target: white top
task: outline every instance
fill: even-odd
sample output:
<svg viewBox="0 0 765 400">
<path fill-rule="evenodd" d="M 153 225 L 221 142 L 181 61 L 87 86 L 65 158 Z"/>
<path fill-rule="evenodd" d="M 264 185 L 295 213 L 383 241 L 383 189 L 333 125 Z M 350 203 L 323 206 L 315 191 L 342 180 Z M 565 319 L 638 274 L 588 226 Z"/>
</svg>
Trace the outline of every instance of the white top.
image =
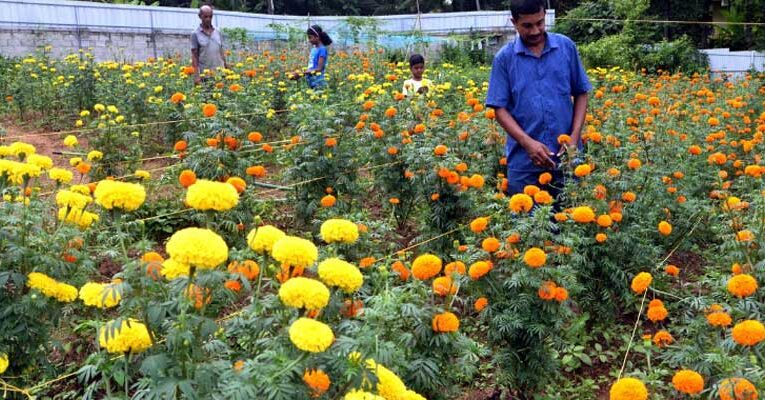
<svg viewBox="0 0 765 400">
<path fill-rule="evenodd" d="M 422 87 L 429 87 L 433 85 L 432 81 L 428 79 L 417 80 L 411 79 L 407 79 L 403 85 L 402 93 L 406 96 L 417 94 L 419 89 Z"/>
</svg>

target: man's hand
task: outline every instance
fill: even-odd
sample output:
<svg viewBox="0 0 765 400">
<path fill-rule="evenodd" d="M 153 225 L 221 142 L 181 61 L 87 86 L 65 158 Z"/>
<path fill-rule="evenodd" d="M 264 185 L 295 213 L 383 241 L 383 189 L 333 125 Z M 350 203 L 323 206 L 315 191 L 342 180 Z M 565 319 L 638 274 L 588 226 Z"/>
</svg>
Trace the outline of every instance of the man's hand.
<svg viewBox="0 0 765 400">
<path fill-rule="evenodd" d="M 554 155 L 547 146 L 540 142 L 529 138 L 528 143 L 525 143 L 523 146 L 534 164 L 539 167 L 551 168 L 555 168 L 555 162 L 550 157 Z"/>
</svg>

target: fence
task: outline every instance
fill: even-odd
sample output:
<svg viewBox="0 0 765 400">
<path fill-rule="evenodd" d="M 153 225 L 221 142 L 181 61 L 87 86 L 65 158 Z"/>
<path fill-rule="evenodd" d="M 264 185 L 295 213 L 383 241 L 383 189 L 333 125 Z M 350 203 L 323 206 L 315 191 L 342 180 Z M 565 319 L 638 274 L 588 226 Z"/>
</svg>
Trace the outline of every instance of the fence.
<svg viewBox="0 0 765 400">
<path fill-rule="evenodd" d="M 701 50 L 709 59 L 710 70 L 715 74 L 723 73 L 730 74 L 739 75 L 752 70 L 763 72 L 765 71 L 765 52 L 747 51 L 731 51 L 726 48 L 721 49 L 707 49 Z"/>
</svg>

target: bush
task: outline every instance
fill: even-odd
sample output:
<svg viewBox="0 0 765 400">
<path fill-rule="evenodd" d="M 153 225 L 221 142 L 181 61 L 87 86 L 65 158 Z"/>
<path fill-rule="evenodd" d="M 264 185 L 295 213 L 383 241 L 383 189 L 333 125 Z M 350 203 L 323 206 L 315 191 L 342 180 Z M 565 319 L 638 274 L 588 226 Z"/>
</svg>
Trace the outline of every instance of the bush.
<svg viewBox="0 0 765 400">
<path fill-rule="evenodd" d="M 620 34 L 604 37 L 592 43 L 580 47 L 580 54 L 585 65 L 589 68 L 609 66 L 618 66 L 627 69 L 631 69 L 635 60 L 634 51 L 633 38 Z"/>
<path fill-rule="evenodd" d="M 655 72 L 659 70 L 667 71 L 700 72 L 708 67 L 708 60 L 706 55 L 702 53 L 694 46 L 689 37 L 683 36 L 682 38 L 672 41 L 662 41 L 653 45 L 646 45 L 636 51 L 637 59 L 637 66 L 651 72 Z"/>
<path fill-rule="evenodd" d="M 618 19 L 616 12 L 609 2 L 603 1 L 590 1 L 582 4 L 565 14 L 564 18 L 572 18 L 556 21 L 554 31 L 565 35 L 578 43 L 591 43 L 596 41 L 601 38 L 619 33 L 621 29 L 620 23 L 613 21 L 581 21 L 580 19 L 592 18 L 593 19 Z"/>
</svg>

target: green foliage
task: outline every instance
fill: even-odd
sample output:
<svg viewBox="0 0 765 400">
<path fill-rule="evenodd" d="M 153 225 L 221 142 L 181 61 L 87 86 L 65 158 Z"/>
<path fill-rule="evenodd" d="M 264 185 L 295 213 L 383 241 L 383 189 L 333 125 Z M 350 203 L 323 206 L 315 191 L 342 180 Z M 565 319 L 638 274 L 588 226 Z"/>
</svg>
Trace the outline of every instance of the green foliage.
<svg viewBox="0 0 765 400">
<path fill-rule="evenodd" d="M 592 43 L 607 36 L 614 35 L 620 32 L 622 27 L 621 23 L 613 21 L 581 21 L 581 19 L 619 19 L 616 11 L 610 2 L 606 1 L 586 1 L 577 7 L 569 11 L 560 19 L 556 21 L 554 31 L 565 35 L 572 39 L 575 43 L 582 44 Z"/>
<path fill-rule="evenodd" d="M 670 42 L 664 41 L 656 43 L 651 46 L 645 46 L 637 50 L 638 56 L 638 66 L 645 69 L 650 72 L 667 71 L 673 72 L 678 71 L 682 71 L 686 73 L 702 72 L 708 68 L 708 61 L 707 56 L 700 52 L 691 42 L 690 38 L 685 36 Z"/>
<path fill-rule="evenodd" d="M 243 28 L 223 28 L 222 30 L 227 44 L 228 44 L 234 49 L 247 49 L 251 41 L 249 39 L 247 30 Z"/>
</svg>

